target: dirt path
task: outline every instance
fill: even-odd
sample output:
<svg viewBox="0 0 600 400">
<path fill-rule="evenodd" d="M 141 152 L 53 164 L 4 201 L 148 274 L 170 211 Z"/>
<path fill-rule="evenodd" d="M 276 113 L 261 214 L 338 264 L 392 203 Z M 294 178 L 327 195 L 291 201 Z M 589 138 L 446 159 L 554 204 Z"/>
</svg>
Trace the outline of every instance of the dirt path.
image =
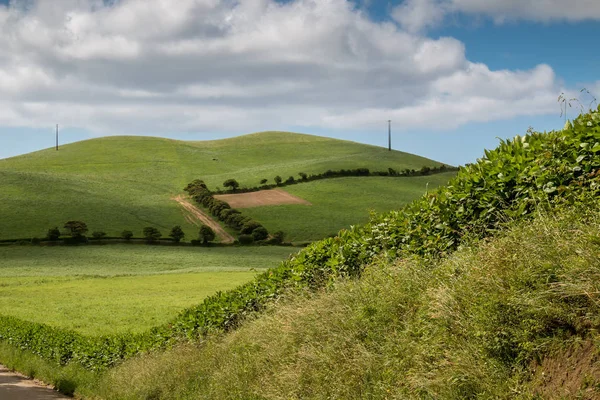
<svg viewBox="0 0 600 400">
<path fill-rule="evenodd" d="M 256 192 L 241 193 L 237 194 L 216 195 L 215 198 L 226 202 L 233 208 L 249 208 L 254 207 L 275 205 L 296 204 L 311 205 L 311 203 L 297 196 L 295 196 L 281 189 L 274 189 L 270 190 L 263 190 Z"/>
<path fill-rule="evenodd" d="M 200 224 L 204 224 L 212 228 L 222 243 L 233 243 L 235 239 L 234 237 L 224 230 L 222 226 L 201 210 L 195 206 L 183 195 L 178 196 L 171 198 L 178 202 L 187 213 L 185 217 L 187 221 L 200 227 Z"/>
<path fill-rule="evenodd" d="M 60 394 L 48 387 L 40 383 L 17 374 L 9 372 L 4 366 L 0 365 L 0 400 L 61 400 L 69 398 Z"/>
</svg>

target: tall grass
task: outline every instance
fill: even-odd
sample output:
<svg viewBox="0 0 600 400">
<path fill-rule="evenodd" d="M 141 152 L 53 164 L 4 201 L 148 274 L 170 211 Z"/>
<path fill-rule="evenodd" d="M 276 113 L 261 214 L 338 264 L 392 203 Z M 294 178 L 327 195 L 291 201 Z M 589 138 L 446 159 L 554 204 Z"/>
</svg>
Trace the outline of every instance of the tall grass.
<svg viewBox="0 0 600 400">
<path fill-rule="evenodd" d="M 530 382 L 532 365 L 571 343 L 595 336 L 600 324 L 600 214 L 597 201 L 592 207 L 564 209 L 540 216 L 532 223 L 522 223 L 498 238 L 470 245 L 432 266 L 422 258 L 414 257 L 392 263 L 381 260 L 367 268 L 361 279 L 340 281 L 334 287 L 316 294 L 301 293 L 229 335 L 210 338 L 197 346 L 186 345 L 166 352 L 137 357 L 108 372 L 90 392 L 103 399 L 397 399 L 536 398 L 536 390 Z M 585 382 L 589 397 L 600 396 L 600 376 Z M 569 395 L 576 396 L 584 388 L 576 388 Z"/>
</svg>

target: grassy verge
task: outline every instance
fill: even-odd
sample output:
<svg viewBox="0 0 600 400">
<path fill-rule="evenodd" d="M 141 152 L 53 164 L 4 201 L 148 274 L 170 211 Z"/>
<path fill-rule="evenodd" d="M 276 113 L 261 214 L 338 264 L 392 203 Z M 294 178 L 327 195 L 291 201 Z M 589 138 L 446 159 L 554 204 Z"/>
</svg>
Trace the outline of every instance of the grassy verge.
<svg viewBox="0 0 600 400">
<path fill-rule="evenodd" d="M 465 248 L 433 266 L 420 258 L 392 263 L 380 262 L 368 267 L 361 279 L 338 282 L 333 290 L 312 295 L 298 295 L 231 334 L 213 338 L 199 346 L 182 346 L 169 351 L 135 358 L 110 371 L 98 381 L 95 393 L 104 399 L 396 399 L 535 398 L 545 387 L 530 379 L 537 365 L 555 353 L 587 340 L 600 355 L 596 330 L 600 325 L 600 259 L 598 255 L 600 215 L 596 210 L 574 210 L 541 217 L 531 224 L 522 224 L 498 239 Z M 597 398 L 600 394 L 600 375 L 589 374 L 586 379 L 578 377 L 581 384 L 565 395 L 569 398 Z M 573 374 L 584 375 L 595 370 L 590 368 Z"/>
</svg>

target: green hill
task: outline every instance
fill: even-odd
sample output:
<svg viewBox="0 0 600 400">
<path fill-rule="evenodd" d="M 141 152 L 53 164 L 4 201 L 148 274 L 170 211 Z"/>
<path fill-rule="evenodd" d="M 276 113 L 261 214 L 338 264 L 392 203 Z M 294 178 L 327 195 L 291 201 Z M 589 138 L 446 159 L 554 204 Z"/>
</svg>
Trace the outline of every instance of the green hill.
<svg viewBox="0 0 600 400">
<path fill-rule="evenodd" d="M 143 227 L 151 225 L 160 228 L 165 236 L 173 225 L 181 225 L 190 237 L 196 235 L 196 228 L 186 221 L 178 205 L 170 198 L 182 192 L 182 188 L 193 179 L 201 178 L 213 189 L 221 186 L 226 179 L 235 178 L 244 186 L 256 186 L 262 178 L 272 180 L 277 175 L 286 177 L 300 173 L 321 173 L 329 169 L 335 170 L 366 167 L 373 170 L 402 169 L 419 169 L 423 166 L 438 166 L 437 162 L 402 152 L 351 142 L 308 135 L 282 132 L 263 132 L 224 140 L 188 142 L 148 137 L 109 137 L 84 141 L 62 146 L 59 151 L 48 149 L 0 161 L 0 239 L 43 236 L 49 228 L 74 219 L 86 221 L 91 231 L 100 230 L 113 236 L 128 228 L 139 235 Z M 385 205 L 387 209 L 398 208 L 405 203 L 393 201 Z M 363 199 L 366 211 L 369 205 L 369 197 L 366 193 Z M 336 225 L 337 229 L 345 227 L 345 220 Z"/>
</svg>

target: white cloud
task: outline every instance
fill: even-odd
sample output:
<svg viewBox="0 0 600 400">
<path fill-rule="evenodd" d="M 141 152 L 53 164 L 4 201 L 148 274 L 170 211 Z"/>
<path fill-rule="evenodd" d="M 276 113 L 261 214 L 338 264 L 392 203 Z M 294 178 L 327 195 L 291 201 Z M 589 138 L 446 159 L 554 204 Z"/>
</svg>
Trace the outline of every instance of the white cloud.
<svg viewBox="0 0 600 400">
<path fill-rule="evenodd" d="M 282 4 L 267 0 L 120 0 L 110 7 L 101 0 L 15 0 L 12 7 L 0 7 L 0 126 L 71 126 L 107 133 L 167 133 L 191 131 L 230 131 L 243 132 L 301 126 L 328 128 L 366 129 L 391 118 L 408 126 L 449 128 L 470 121 L 488 120 L 555 111 L 556 105 L 548 106 L 560 92 L 551 67 L 542 65 L 527 71 L 490 71 L 486 66 L 466 60 L 464 44 L 452 38 L 431 39 L 399 28 L 392 22 L 375 22 L 346 0 L 295 0 Z M 425 7 L 419 16 L 428 15 L 432 1 L 424 1 Z"/>
<path fill-rule="evenodd" d="M 447 4 L 438 0 L 407 0 L 395 7 L 392 12 L 392 18 L 398 22 L 405 29 L 411 32 L 418 32 L 428 27 L 435 27 L 441 23 L 447 11 L 446 8 Z"/>
</svg>

